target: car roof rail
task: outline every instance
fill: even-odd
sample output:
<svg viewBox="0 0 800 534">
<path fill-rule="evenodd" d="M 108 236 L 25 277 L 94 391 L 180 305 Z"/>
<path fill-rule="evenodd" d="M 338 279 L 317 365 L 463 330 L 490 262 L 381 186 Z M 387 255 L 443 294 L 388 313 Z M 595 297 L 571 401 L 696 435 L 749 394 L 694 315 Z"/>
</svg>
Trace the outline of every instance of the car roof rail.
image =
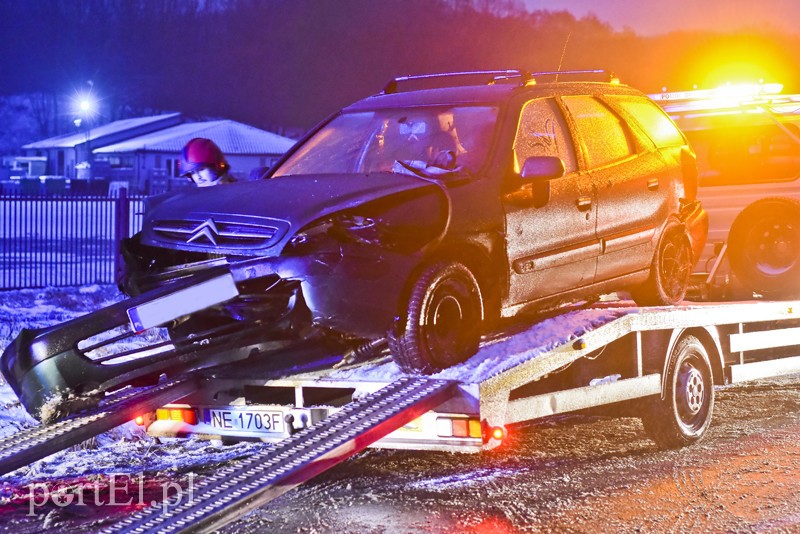
<svg viewBox="0 0 800 534">
<path fill-rule="evenodd" d="M 605 78 L 604 82 L 615 84 L 619 84 L 620 80 L 613 72 L 602 69 L 584 69 L 580 70 L 571 70 L 541 71 L 531 73 L 532 79 L 538 81 L 537 78 L 550 77 L 554 78 L 553 82 L 558 82 L 559 76 L 569 76 L 574 82 L 575 78 L 582 77 L 587 81 L 600 77 L 600 79 Z"/>
<path fill-rule="evenodd" d="M 612 72 L 601 69 L 568 70 L 531 72 L 517 69 L 509 70 L 487 70 L 461 71 L 430 74 L 401 76 L 393 79 L 383 88 L 381 94 L 392 94 L 401 92 L 401 85 L 408 86 L 408 90 L 430 89 L 463 85 L 490 85 L 512 81 L 516 81 L 521 85 L 536 85 L 538 77 L 553 77 L 556 83 L 561 75 L 573 78 L 583 76 L 589 79 L 603 74 L 606 78 L 604 81 L 614 84 L 620 84 L 619 80 Z"/>
<path fill-rule="evenodd" d="M 392 79 L 384 88 L 381 94 L 391 94 L 400 92 L 400 85 L 409 85 L 409 90 L 428 89 L 432 88 L 451 87 L 459 85 L 490 85 L 508 80 L 519 79 L 523 84 L 530 79 L 530 74 L 525 71 L 513 69 L 511 70 L 485 70 L 465 71 L 403 76 Z"/>
</svg>

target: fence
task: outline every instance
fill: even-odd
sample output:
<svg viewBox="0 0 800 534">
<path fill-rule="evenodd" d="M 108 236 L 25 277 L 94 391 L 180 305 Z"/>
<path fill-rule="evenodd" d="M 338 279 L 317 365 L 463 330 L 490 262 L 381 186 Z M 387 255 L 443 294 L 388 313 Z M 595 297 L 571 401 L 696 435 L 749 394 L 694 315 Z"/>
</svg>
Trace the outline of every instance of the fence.
<svg viewBox="0 0 800 534">
<path fill-rule="evenodd" d="M 119 241 L 123 238 L 132 235 L 141 228 L 145 200 L 141 197 L 127 197 L 123 189 L 117 198 L 99 197 L 46 197 L 0 196 L 0 289 L 13 289 L 55 286 L 66 286 L 114 283 L 119 265 Z"/>
</svg>

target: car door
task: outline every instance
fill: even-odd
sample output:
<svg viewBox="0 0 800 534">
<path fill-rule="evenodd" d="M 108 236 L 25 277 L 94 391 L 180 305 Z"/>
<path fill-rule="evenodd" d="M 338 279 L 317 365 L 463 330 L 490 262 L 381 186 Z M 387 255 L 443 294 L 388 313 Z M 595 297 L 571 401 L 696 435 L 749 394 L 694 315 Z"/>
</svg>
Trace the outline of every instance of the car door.
<svg viewBox="0 0 800 534">
<path fill-rule="evenodd" d="M 520 182 L 520 186 L 503 197 L 506 221 L 506 242 L 509 265 L 509 305 L 516 305 L 590 284 L 594 281 L 599 244 L 595 234 L 596 210 L 592 185 L 585 175 L 578 172 L 573 141 L 561 111 L 552 98 L 530 100 L 522 107 L 513 148 L 515 171 L 520 172 L 527 158 L 539 156 L 555 156 L 561 158 L 565 168 L 564 176 L 535 184 Z M 549 189 L 549 198 L 537 203 L 535 192 L 536 188 Z"/>
<path fill-rule="evenodd" d="M 597 233 L 601 249 L 597 264 L 596 281 L 607 280 L 650 267 L 657 232 L 669 213 L 668 200 L 672 187 L 669 177 L 663 175 L 666 168 L 665 160 L 653 147 L 645 148 L 626 122 L 604 103 L 592 96 L 565 96 L 562 100 L 573 121 L 589 176 L 597 191 Z"/>
</svg>

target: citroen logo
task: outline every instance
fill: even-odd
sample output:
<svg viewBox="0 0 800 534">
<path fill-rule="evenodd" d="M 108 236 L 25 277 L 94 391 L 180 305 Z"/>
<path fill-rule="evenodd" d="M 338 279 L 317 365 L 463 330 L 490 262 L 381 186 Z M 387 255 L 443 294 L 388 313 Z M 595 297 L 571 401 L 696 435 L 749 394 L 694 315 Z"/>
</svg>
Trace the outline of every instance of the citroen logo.
<svg viewBox="0 0 800 534">
<path fill-rule="evenodd" d="M 198 226 L 192 231 L 191 236 L 186 240 L 187 244 L 204 238 L 214 245 L 218 245 L 216 239 L 219 235 L 219 231 L 214 223 L 213 219 L 209 218 Z"/>
</svg>

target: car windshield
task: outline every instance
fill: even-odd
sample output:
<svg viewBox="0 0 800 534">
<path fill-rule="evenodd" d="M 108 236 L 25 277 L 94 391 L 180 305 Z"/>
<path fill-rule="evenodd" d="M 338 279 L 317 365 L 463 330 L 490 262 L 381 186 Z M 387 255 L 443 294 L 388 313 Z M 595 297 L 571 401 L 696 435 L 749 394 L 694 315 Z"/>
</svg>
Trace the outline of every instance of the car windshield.
<svg viewBox="0 0 800 534">
<path fill-rule="evenodd" d="M 277 169 L 273 176 L 320 174 L 365 174 L 379 172 L 391 172 L 436 177 L 451 173 L 476 172 L 484 162 L 497 116 L 497 107 L 461 106 L 393 109 L 344 113 L 332 120 L 309 139 Z"/>
</svg>

